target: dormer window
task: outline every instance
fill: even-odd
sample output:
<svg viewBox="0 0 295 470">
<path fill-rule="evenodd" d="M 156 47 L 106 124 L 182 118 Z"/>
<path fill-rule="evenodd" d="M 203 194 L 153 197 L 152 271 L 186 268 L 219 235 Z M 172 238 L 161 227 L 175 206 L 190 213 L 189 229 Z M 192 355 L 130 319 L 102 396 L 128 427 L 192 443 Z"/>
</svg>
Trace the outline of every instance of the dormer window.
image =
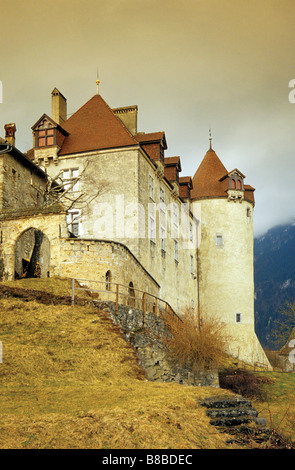
<svg viewBox="0 0 295 470">
<path fill-rule="evenodd" d="M 55 143 L 55 129 L 51 128 L 47 129 L 43 129 L 36 131 L 35 137 L 36 139 L 36 147 L 45 147 L 56 144 Z"/>
<path fill-rule="evenodd" d="M 66 131 L 59 125 L 48 116 L 45 113 L 35 124 L 32 128 L 34 136 L 34 145 L 35 149 L 57 146 L 57 147 L 61 148 L 64 141 L 65 137 L 69 135 L 67 131 Z"/>
<path fill-rule="evenodd" d="M 240 191 L 244 191 L 244 182 L 243 184 L 244 175 L 243 175 L 237 170 L 235 170 L 230 173 L 226 176 L 229 176 L 229 182 L 228 189 L 229 189 Z"/>
</svg>

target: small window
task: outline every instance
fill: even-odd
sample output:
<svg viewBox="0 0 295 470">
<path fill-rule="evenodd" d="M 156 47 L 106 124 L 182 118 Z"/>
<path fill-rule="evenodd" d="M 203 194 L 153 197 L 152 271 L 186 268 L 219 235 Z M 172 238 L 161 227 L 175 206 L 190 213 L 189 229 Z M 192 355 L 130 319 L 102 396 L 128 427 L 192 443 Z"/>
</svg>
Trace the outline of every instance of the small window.
<svg viewBox="0 0 295 470">
<path fill-rule="evenodd" d="M 239 179 L 237 182 L 237 188 L 238 190 L 242 190 L 242 183 Z"/>
<path fill-rule="evenodd" d="M 79 171 L 78 167 L 73 169 L 69 169 L 63 170 L 62 175 L 62 179 L 65 191 L 67 190 L 71 191 L 75 191 L 74 192 L 79 190 Z"/>
<path fill-rule="evenodd" d="M 161 227 L 161 246 L 162 254 L 166 252 L 166 232 L 165 228 Z"/>
<path fill-rule="evenodd" d="M 69 211 L 69 213 L 67 215 L 67 222 L 69 231 L 71 232 L 74 237 L 78 237 L 79 235 L 79 225 L 80 211 Z"/>
<path fill-rule="evenodd" d="M 149 179 L 149 195 L 150 199 L 154 200 L 154 181 L 152 176 L 150 174 Z"/>
<path fill-rule="evenodd" d="M 107 271 L 106 275 L 105 276 L 106 290 L 109 291 L 110 291 L 111 275 L 111 271 Z"/>
<path fill-rule="evenodd" d="M 161 187 L 160 190 L 160 206 L 161 210 L 165 211 L 165 194 L 163 189 Z"/>
<path fill-rule="evenodd" d="M 149 228 L 148 226 L 149 232 L 149 239 L 153 242 L 155 243 L 156 232 L 155 221 L 154 217 L 150 216 L 149 219 Z"/>
<path fill-rule="evenodd" d="M 223 247 L 224 242 L 223 239 L 223 235 L 221 234 L 216 234 L 215 240 L 216 246 L 221 247 Z"/>
<path fill-rule="evenodd" d="M 241 313 L 237 313 L 235 314 L 236 322 L 237 323 L 241 323 L 242 321 L 242 315 Z"/>
<path fill-rule="evenodd" d="M 50 128 L 46 129 L 40 130 L 36 132 L 36 141 L 37 147 L 44 147 L 52 145 L 56 144 L 55 143 L 55 129 Z"/>
<path fill-rule="evenodd" d="M 174 240 L 174 258 L 175 262 L 179 263 L 177 262 L 179 261 L 178 254 L 178 240 Z"/>
<path fill-rule="evenodd" d="M 128 292 L 128 305 L 132 307 L 135 307 L 135 292 L 133 282 L 131 282 L 129 283 Z"/>
<path fill-rule="evenodd" d="M 175 227 L 178 227 L 179 223 L 179 213 L 178 206 L 175 204 L 173 204 L 173 223 Z"/>
</svg>

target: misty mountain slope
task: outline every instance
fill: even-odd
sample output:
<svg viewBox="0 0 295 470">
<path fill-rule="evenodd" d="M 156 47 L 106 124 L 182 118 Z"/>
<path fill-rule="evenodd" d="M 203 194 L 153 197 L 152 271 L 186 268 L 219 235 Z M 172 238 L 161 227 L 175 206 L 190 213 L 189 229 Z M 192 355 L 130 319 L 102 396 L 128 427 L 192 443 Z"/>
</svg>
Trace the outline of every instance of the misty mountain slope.
<svg viewBox="0 0 295 470">
<path fill-rule="evenodd" d="M 295 223 L 291 224 L 283 225 L 272 228 L 267 233 L 254 239 L 254 276 L 255 284 L 255 327 L 257 335 L 263 347 L 275 348 L 270 336 L 275 322 L 279 317 L 279 309 L 285 306 L 286 301 L 295 301 Z"/>
</svg>

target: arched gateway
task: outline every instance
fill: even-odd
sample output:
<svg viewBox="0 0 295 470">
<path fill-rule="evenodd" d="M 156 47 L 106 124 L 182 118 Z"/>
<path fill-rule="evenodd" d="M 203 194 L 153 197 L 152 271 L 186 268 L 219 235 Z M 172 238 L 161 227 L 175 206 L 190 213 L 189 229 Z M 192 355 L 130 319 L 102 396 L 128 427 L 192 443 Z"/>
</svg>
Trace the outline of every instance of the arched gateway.
<svg viewBox="0 0 295 470">
<path fill-rule="evenodd" d="M 50 267 L 50 242 L 46 234 L 40 230 L 32 227 L 23 232 L 16 241 L 15 248 L 15 279 L 38 277 L 49 277 Z"/>
</svg>

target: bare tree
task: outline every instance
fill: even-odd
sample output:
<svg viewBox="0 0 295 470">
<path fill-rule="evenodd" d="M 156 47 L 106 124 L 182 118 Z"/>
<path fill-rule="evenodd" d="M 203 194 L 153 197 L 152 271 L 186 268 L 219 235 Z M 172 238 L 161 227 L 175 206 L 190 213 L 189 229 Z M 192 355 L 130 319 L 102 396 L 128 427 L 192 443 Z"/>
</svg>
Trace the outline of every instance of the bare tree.
<svg viewBox="0 0 295 470">
<path fill-rule="evenodd" d="M 77 223 L 82 211 L 85 216 L 87 214 L 90 204 L 104 192 L 109 185 L 105 182 L 99 181 L 91 169 L 91 164 L 86 160 L 86 165 L 80 173 L 75 176 L 65 177 L 65 170 L 61 170 L 54 178 L 47 174 L 46 186 L 42 188 L 35 186 L 34 187 L 38 194 L 38 198 L 41 209 L 53 209 L 58 206 L 64 211 L 69 213 L 70 211 L 77 210 L 75 219 L 71 221 Z M 39 277 L 36 273 L 37 266 L 39 261 L 41 248 L 43 240 L 43 233 L 36 229 L 34 236 L 34 243 L 31 258 L 26 273 L 25 277 Z M 71 236 L 75 236 L 70 228 L 69 222 L 67 221 L 69 230 Z"/>
<path fill-rule="evenodd" d="M 25 277 L 29 278 L 38 277 L 38 275 L 36 271 L 37 265 L 38 261 L 39 262 L 41 247 L 43 240 L 44 235 L 42 231 L 38 230 L 35 230 L 34 235 L 34 245 L 30 261 L 28 265 L 28 266 Z"/>
<path fill-rule="evenodd" d="M 91 165 L 89 165 L 89 161 L 87 161 L 85 166 L 81 172 L 77 176 L 65 178 L 64 176 L 65 170 L 61 170 L 55 177 L 47 176 L 47 183 L 42 195 L 43 197 L 43 207 L 48 208 L 61 204 L 64 209 L 68 211 L 74 208 L 81 210 L 85 208 L 105 190 L 107 186 L 106 182 L 98 181 L 91 171 Z M 75 189 L 79 185 L 79 190 Z"/>
</svg>

